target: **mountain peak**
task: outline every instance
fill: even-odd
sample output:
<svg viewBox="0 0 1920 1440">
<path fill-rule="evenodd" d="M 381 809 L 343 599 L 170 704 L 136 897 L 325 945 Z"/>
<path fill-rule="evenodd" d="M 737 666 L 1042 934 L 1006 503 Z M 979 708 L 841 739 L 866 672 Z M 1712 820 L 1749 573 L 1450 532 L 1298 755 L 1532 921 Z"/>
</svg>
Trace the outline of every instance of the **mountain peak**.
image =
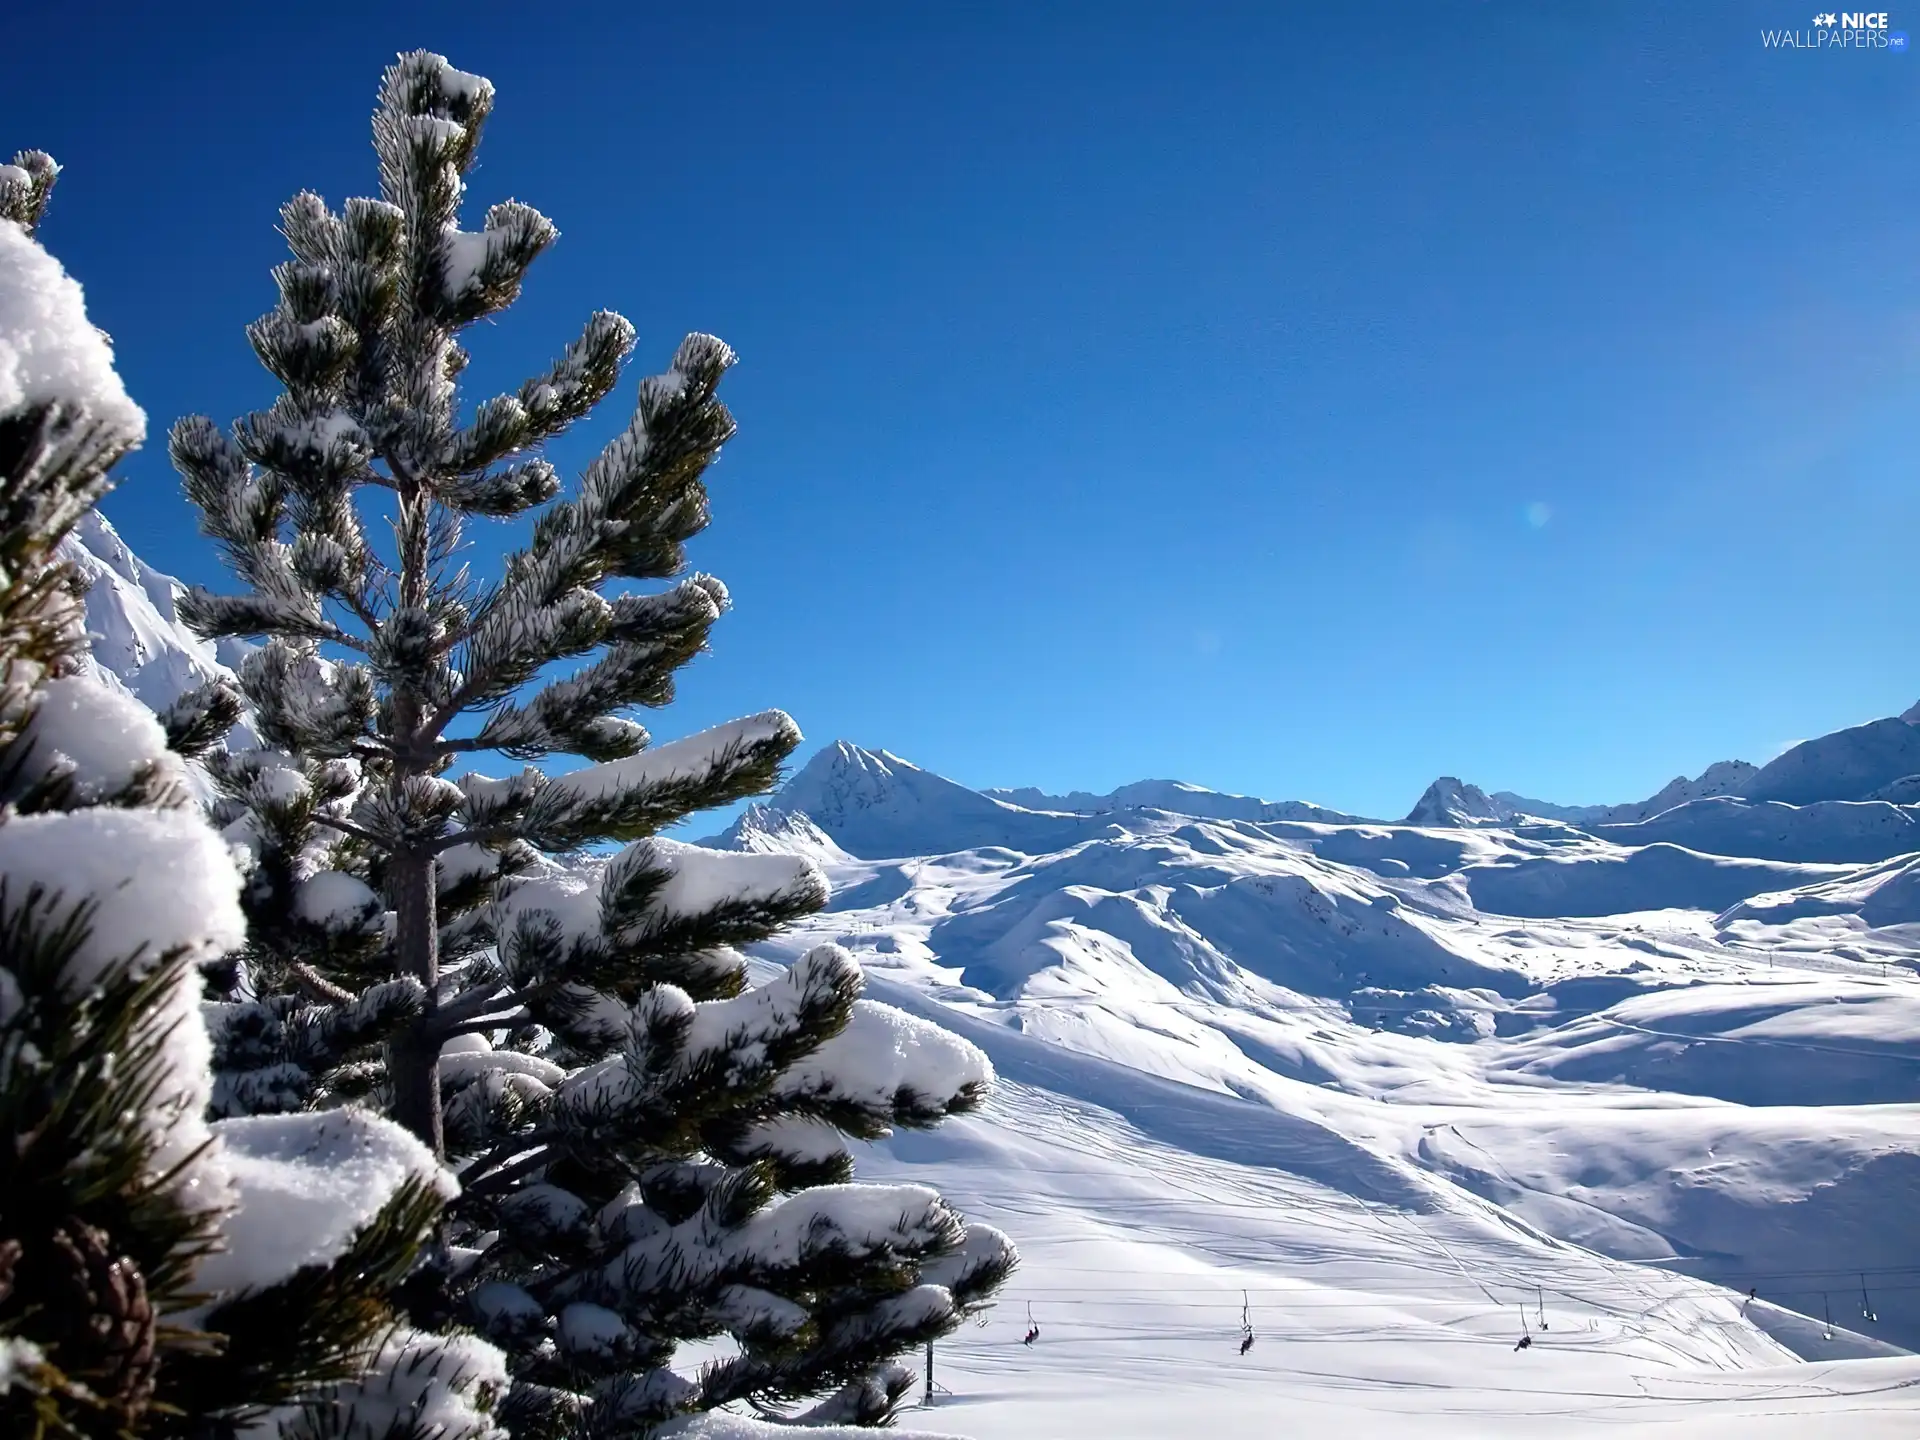
<svg viewBox="0 0 1920 1440">
<path fill-rule="evenodd" d="M 1402 823 L 1417 826 L 1451 827 L 1500 823 L 1512 818 L 1513 812 L 1490 797 L 1478 787 L 1451 776 L 1442 776 L 1431 784 Z"/>
<path fill-rule="evenodd" d="M 843 863 L 851 857 L 803 813 L 779 811 L 764 804 L 753 804 L 745 810 L 721 842 L 729 848 L 750 853 L 802 854 L 822 864 Z"/>
<path fill-rule="evenodd" d="M 1085 818 L 1033 810 L 996 799 L 924 769 L 892 753 L 837 739 L 814 754 L 774 795 L 738 820 L 719 841 L 736 849 L 769 842 L 783 848 L 821 838 L 854 857 L 877 858 L 950 853 L 993 845 L 1038 854 L 1084 839 L 1090 823 Z"/>
<path fill-rule="evenodd" d="M 767 807 L 788 813 L 803 812 L 819 823 L 830 823 L 833 818 L 883 805 L 904 785 L 912 785 L 917 775 L 937 780 L 901 758 L 883 750 L 871 750 L 839 738 L 818 751 L 774 794 Z"/>
</svg>

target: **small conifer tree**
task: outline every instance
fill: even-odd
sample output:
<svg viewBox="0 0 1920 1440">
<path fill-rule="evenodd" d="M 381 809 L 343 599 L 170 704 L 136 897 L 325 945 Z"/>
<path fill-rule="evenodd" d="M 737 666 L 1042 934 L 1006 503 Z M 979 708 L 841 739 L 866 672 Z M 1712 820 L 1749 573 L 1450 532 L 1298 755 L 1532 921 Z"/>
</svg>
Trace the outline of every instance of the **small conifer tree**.
<svg viewBox="0 0 1920 1440">
<path fill-rule="evenodd" d="M 984 1055 L 942 1029 L 859 999 L 863 977 L 846 951 L 824 945 L 756 989 L 740 951 L 826 903 L 823 877 L 795 856 L 713 853 L 659 836 L 688 815 L 767 790 L 801 735 L 787 715 L 771 711 L 659 746 L 629 712 L 663 705 L 728 602 L 718 580 L 683 574 L 685 544 L 709 522 L 704 474 L 734 427 L 715 390 L 735 357 L 718 339 L 688 336 L 568 497 L 540 449 L 612 391 L 634 339 L 627 321 L 603 311 L 544 373 L 464 414 L 457 400 L 463 330 L 509 304 L 556 230 L 524 203 L 495 204 L 478 232 L 460 230 L 460 202 L 494 89 L 435 55 L 409 53 L 385 73 L 372 128 L 382 193 L 338 209 L 303 193 L 280 216 L 294 258 L 274 271 L 280 301 L 248 334 L 284 394 L 225 433 L 202 417 L 174 427 L 173 460 L 245 592 L 188 595 L 180 612 L 204 637 L 261 637 L 240 676 L 264 749 L 211 755 L 218 823 L 251 853 L 247 962 L 214 1012 L 223 1114 L 374 1102 L 447 1157 L 462 1181 L 440 1252 L 408 1297 L 416 1322 L 474 1324 L 508 1350 L 516 1384 L 503 1412 L 517 1435 L 643 1436 L 674 1417 L 740 1401 L 788 1418 L 884 1423 L 911 1383 L 894 1357 L 948 1331 L 990 1296 L 1015 1261 L 1004 1235 L 969 1224 L 923 1186 L 853 1186 L 846 1142 L 973 1108 L 991 1079 Z M 474 521 L 530 516 L 530 537 L 483 583 L 458 562 Z M 560 775 L 527 764 L 504 779 L 450 771 L 483 756 L 588 762 Z M 678 1346 L 718 1340 L 723 1357 L 692 1375 L 673 1368 Z"/>
</svg>

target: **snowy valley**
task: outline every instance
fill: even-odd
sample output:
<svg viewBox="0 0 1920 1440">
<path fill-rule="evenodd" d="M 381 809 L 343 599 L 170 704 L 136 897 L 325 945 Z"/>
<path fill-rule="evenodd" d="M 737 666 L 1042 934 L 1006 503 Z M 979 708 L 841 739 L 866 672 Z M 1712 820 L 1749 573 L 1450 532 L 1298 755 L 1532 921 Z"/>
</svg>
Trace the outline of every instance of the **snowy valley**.
<svg viewBox="0 0 1920 1440">
<path fill-rule="evenodd" d="M 1565 807 L 1442 778 L 1398 821 L 1151 780 L 1103 795 L 969 789 L 885 752 L 831 743 L 709 845 L 811 858 L 833 884 L 832 906 L 757 956 L 769 968 L 831 939 L 857 954 L 874 995 L 961 1033 L 989 1054 L 1000 1084 L 984 1113 L 872 1146 L 862 1175 L 925 1180 L 1018 1240 L 1025 1260 L 991 1317 L 935 1352 L 936 1405 L 916 1423 L 990 1440 L 1167 1435 L 1201 1420 L 1221 1434 L 1523 1436 L 1582 1431 L 1788 1436 L 1839 1419 L 1853 1436 L 1912 1435 L 1920 1418 L 1920 1044 L 1920 708 L 1800 744 L 1763 767 L 1727 761 L 1636 804 Z M 148 569 L 97 516 L 68 543 L 86 577 L 95 666 L 154 707 L 232 661 L 177 624 L 173 581 Z"/>
</svg>

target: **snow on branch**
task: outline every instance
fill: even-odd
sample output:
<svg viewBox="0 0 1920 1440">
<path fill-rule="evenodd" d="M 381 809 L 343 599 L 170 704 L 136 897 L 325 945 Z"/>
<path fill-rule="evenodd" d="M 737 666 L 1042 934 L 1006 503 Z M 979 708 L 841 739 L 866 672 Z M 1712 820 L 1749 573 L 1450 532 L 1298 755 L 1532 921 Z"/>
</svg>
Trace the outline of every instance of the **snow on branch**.
<svg viewBox="0 0 1920 1440">
<path fill-rule="evenodd" d="M 558 228 L 531 206 L 512 201 L 491 206 L 480 232 L 465 232 L 451 225 L 441 234 L 440 278 L 447 320 L 459 325 L 507 307 L 518 297 L 521 281 L 530 265 L 558 236 Z"/>
<path fill-rule="evenodd" d="M 638 755 L 580 769 L 554 779 L 542 798 L 550 803 L 587 803 L 606 800 L 624 791 L 671 782 L 702 779 L 726 767 L 740 754 L 779 746 L 788 751 L 802 739 L 796 723 L 782 711 L 772 710 L 728 722 L 685 738 L 652 747 Z"/>
<path fill-rule="evenodd" d="M 695 919 L 728 907 L 783 907 L 796 903 L 823 903 L 828 893 L 825 880 L 811 860 L 789 855 L 725 852 L 656 837 L 629 846 L 607 866 L 602 882 L 602 895 L 619 898 L 643 886 L 648 891 L 643 912 L 622 924 L 622 930 L 642 929 L 660 923 Z"/>
<path fill-rule="evenodd" d="M 602 310 L 591 316 L 582 333 L 546 373 L 523 383 L 517 394 L 497 396 L 479 405 L 472 425 L 450 436 L 441 454 L 442 463 L 459 475 L 469 476 L 510 455 L 553 437 L 592 409 L 610 391 L 634 342 L 634 329 L 622 316 Z"/>
<path fill-rule="evenodd" d="M 31 237 L 43 216 L 61 167 L 45 151 L 23 150 L 15 154 L 11 162 L 0 166 L 0 219 L 13 220 Z"/>
<path fill-rule="evenodd" d="M 728 1249 L 761 1265 L 800 1266 L 831 1256 L 847 1256 L 858 1259 L 887 1254 L 942 1255 L 964 1242 L 965 1225 L 937 1192 L 922 1185 L 864 1183 L 820 1186 L 791 1195 L 760 1212 L 727 1238 Z"/>
<path fill-rule="evenodd" d="M 399 1127 L 357 1109 L 336 1109 L 320 1115 L 275 1115 L 223 1120 L 214 1126 L 239 1205 L 225 1221 L 226 1247 L 202 1261 L 194 1276 L 199 1286 L 229 1294 L 274 1285 L 305 1266 L 326 1264 L 337 1258 L 408 1182 L 425 1185 L 449 1201 L 458 1188 L 421 1143 Z"/>
<path fill-rule="evenodd" d="M 351 1381 L 329 1387 L 306 1404 L 269 1411 L 238 1431 L 235 1440 L 341 1440 L 345 1437 L 411 1437 L 415 1440 L 508 1440 L 508 1433 L 490 1418 L 496 1401 L 510 1386 L 503 1353 L 472 1335 L 436 1335 L 399 1326 L 387 1335 L 367 1372 Z"/>
<path fill-rule="evenodd" d="M 123 447 L 138 443 L 145 431 L 145 413 L 129 398 L 115 370 L 108 338 L 87 320 L 81 286 L 15 222 L 0 220 L 0 421 L 56 407 L 79 426 L 97 425 L 115 434 Z"/>
<path fill-rule="evenodd" d="M 350 874 L 329 870 L 316 873 L 297 883 L 292 910 L 296 917 L 330 934 L 350 935 L 378 928 L 384 911 L 383 900 L 365 882 Z"/>
<path fill-rule="evenodd" d="M 539 786 L 512 832 L 546 851 L 568 850 L 593 839 L 632 839 L 652 834 L 692 812 L 712 808 L 766 790 L 778 777 L 778 766 L 800 740 L 799 728 L 783 712 L 769 711 L 620 759 L 588 766 Z"/>
<path fill-rule="evenodd" d="M 75 995 L 92 986 L 110 966 L 140 955 L 152 960 L 175 952 L 198 964 L 240 947 L 246 935 L 239 899 L 239 880 L 223 841 L 191 812 L 95 808 L 74 812 L 15 816 L 0 826 L 0 869 L 8 908 L 28 903 L 36 893 L 49 907 L 85 908 L 87 938 L 70 959 L 62 988 Z"/>
<path fill-rule="evenodd" d="M 198 1207 L 222 1202 L 225 1185 L 216 1162 L 202 1153 L 208 1134 L 204 1117 L 212 1097 L 211 1042 L 198 1013 L 192 967 L 236 949 L 246 933 L 239 901 L 240 879 L 226 846 L 194 812 L 183 810 L 101 808 L 13 816 L 0 826 L 0 917 L 17 942 L 67 932 L 58 970 L 48 977 L 62 998 L 75 1001 L 124 972 L 142 978 L 169 959 L 186 962 L 175 981 L 161 992 L 140 1024 L 158 1048 L 156 1083 L 135 1122 L 152 1144 L 151 1170 L 156 1176 L 177 1170 L 175 1187 Z M 5 968 L 0 968 L 0 1024 L 13 1020 L 24 997 Z"/>
<path fill-rule="evenodd" d="M 942 1027 L 881 1003 L 858 1001 L 846 1028 L 814 1053 L 785 1071 L 775 1091 L 780 1100 L 830 1107 L 851 1106 L 903 1124 L 928 1124 L 976 1104 L 994 1079 L 991 1062 L 976 1045 Z"/>
<path fill-rule="evenodd" d="M 23 735 L 28 748 L 23 777 L 63 778 L 71 784 L 75 801 L 91 804 L 125 795 L 137 782 L 146 781 L 156 798 L 169 786 L 179 789 L 175 799 L 184 798 L 187 779 L 184 765 L 168 746 L 167 736 L 152 711 L 124 691 L 113 690 L 84 674 L 48 681 Z"/>
<path fill-rule="evenodd" d="M 990 1296 L 1019 1263 L 1019 1254 L 1012 1239 L 997 1227 L 975 1222 L 969 1224 L 961 1244 L 951 1252 L 926 1263 L 921 1270 L 921 1282 L 943 1287 L 964 1307 L 969 1307 Z"/>
</svg>

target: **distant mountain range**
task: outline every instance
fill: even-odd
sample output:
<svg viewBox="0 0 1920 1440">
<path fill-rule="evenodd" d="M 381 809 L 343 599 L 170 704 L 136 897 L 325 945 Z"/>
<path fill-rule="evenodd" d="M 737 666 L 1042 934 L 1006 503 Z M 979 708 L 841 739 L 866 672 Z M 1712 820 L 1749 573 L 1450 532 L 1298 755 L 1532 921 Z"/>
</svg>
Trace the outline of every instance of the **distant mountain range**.
<svg viewBox="0 0 1920 1440">
<path fill-rule="evenodd" d="M 1270 801 L 1211 790 L 1181 781 L 1146 780 L 1124 785 L 1102 796 L 1079 790 L 1063 795 L 1050 795 L 1030 787 L 1015 789 L 987 789 L 981 792 L 1000 801 L 1030 809 L 1084 815 L 1151 810 L 1209 818 L 1254 821 L 1296 820 L 1323 823 L 1353 823 L 1362 817 L 1303 801 Z"/>
<path fill-rule="evenodd" d="M 1920 790 L 1920 727 L 1897 717 L 1845 729 L 1796 746 L 1763 768 L 1735 761 L 1717 763 L 1695 779 L 1679 777 L 1647 800 L 1614 806 L 1563 807 L 1502 792 L 1492 795 L 1456 777 L 1440 777 L 1399 822 L 1374 821 L 1306 802 L 1262 800 L 1173 781 L 1142 781 L 1105 794 L 1053 794 L 1030 788 L 977 791 L 923 769 L 896 755 L 838 741 L 819 750 L 771 799 L 749 808 L 714 844 L 753 848 L 778 834 L 791 844 L 801 818 L 807 832 L 853 856 L 940 854 L 985 846 L 1038 854 L 1094 837 L 1131 818 L 1167 815 L 1259 825 L 1399 825 L 1422 828 L 1508 828 L 1543 823 L 1564 825 L 1628 847 L 1667 843 L 1714 855 L 1783 862 L 1866 863 L 1920 849 L 1920 807 L 1909 797 Z"/>
<path fill-rule="evenodd" d="M 1743 788 L 1761 768 L 1741 760 L 1718 761 L 1696 777 L 1677 776 L 1649 799 L 1617 805 L 1562 806 L 1501 790 L 1492 796 L 1512 814 L 1518 813 L 1573 822 L 1630 822 L 1644 819 L 1691 800 L 1744 793 Z"/>
</svg>

